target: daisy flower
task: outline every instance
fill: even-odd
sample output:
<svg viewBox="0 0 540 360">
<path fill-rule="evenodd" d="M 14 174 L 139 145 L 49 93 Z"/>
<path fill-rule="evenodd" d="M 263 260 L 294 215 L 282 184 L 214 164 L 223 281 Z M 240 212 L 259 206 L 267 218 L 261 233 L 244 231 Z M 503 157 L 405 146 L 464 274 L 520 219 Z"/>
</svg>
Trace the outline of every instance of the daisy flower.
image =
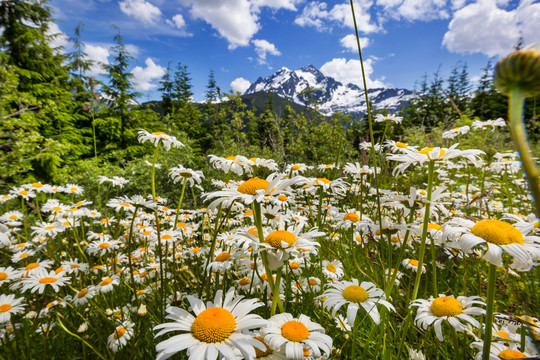
<svg viewBox="0 0 540 360">
<path fill-rule="evenodd" d="M 296 174 L 305 172 L 311 168 L 311 166 L 307 166 L 306 164 L 301 163 L 298 163 L 294 164 L 290 164 L 286 166 L 285 172 L 288 173 Z"/>
<path fill-rule="evenodd" d="M 85 288 L 76 292 L 76 294 L 71 298 L 71 302 L 76 306 L 77 306 L 83 305 L 89 302 L 92 297 L 96 294 L 95 288 L 93 287 L 89 287 L 91 288 Z"/>
<path fill-rule="evenodd" d="M 384 291 L 377 288 L 372 282 L 363 282 L 359 285 L 357 278 L 352 281 L 343 281 L 330 285 L 331 287 L 318 297 L 324 299 L 323 308 L 332 308 L 332 316 L 335 317 L 337 312 L 343 305 L 347 304 L 347 319 L 351 327 L 354 323 L 360 306 L 365 309 L 376 324 L 380 324 L 380 316 L 376 304 L 384 305 L 389 310 L 395 310 L 392 304 L 384 300 Z"/>
<path fill-rule="evenodd" d="M 396 166 L 393 172 L 394 175 L 403 173 L 408 167 L 414 164 L 423 164 L 432 161 L 438 161 L 436 162 L 444 161 L 458 157 L 464 157 L 476 166 L 480 166 L 481 162 L 480 155 L 485 153 L 483 151 L 474 149 L 462 150 L 456 149 L 459 144 L 455 144 L 448 148 L 442 148 L 438 147 L 432 148 L 427 148 L 417 151 L 410 149 L 405 149 L 399 154 L 391 154 L 387 156 L 388 160 L 398 161 L 400 164 Z"/>
<path fill-rule="evenodd" d="M 62 224 L 58 222 L 52 223 L 43 222 L 39 222 L 35 224 L 38 226 L 32 226 L 33 231 L 34 230 L 32 234 L 37 236 L 54 238 L 57 235 L 65 230 L 64 226 L 62 226 Z"/>
<path fill-rule="evenodd" d="M 114 251 L 120 247 L 120 241 L 116 240 L 107 240 L 99 240 L 91 242 L 88 246 L 86 250 L 88 254 L 93 255 L 100 255 L 102 256 L 106 254 Z"/>
<path fill-rule="evenodd" d="M 464 234 L 460 238 L 459 243 L 462 250 L 466 253 L 476 246 L 482 244 L 487 245 L 487 250 L 482 257 L 490 263 L 500 267 L 503 266 L 502 255 L 506 253 L 513 257 L 513 261 L 510 267 L 518 271 L 527 271 L 540 261 L 540 238 L 535 236 L 526 236 L 515 227 L 506 222 L 498 220 L 482 220 L 476 223 L 469 220 L 461 219 L 460 222 L 463 227 Z"/>
<path fill-rule="evenodd" d="M 417 272 L 419 263 L 417 260 L 413 259 L 405 259 L 402 261 L 402 265 L 407 269 L 411 269 L 413 272 Z M 426 272 L 425 265 L 422 265 L 422 273 L 424 273 Z"/>
<path fill-rule="evenodd" d="M 327 260 L 323 260 L 322 265 L 323 269 L 322 270 L 324 275 L 328 278 L 332 280 L 338 280 L 344 275 L 343 264 L 338 260 L 332 260 L 334 261 L 330 262 Z"/>
<path fill-rule="evenodd" d="M 100 292 L 105 293 L 109 292 L 113 290 L 115 286 L 120 284 L 119 280 L 117 276 L 114 276 L 110 277 L 103 277 L 100 283 L 96 287 Z"/>
<path fill-rule="evenodd" d="M 138 129 L 138 142 L 143 143 L 149 141 L 155 146 L 157 147 L 160 141 L 168 152 L 172 147 L 180 148 L 185 146 L 181 142 L 176 139 L 176 137 L 168 135 L 163 132 L 158 132 L 150 133 L 143 129 Z"/>
<path fill-rule="evenodd" d="M 271 171 L 278 171 L 278 166 L 276 162 L 272 159 L 254 158 L 250 158 L 249 160 L 253 162 L 255 166 L 268 168 Z"/>
<path fill-rule="evenodd" d="M 124 321 L 123 323 L 116 328 L 113 334 L 108 337 L 108 345 L 111 350 L 115 353 L 126 345 L 133 335 L 134 329 L 134 324 L 128 321 Z"/>
<path fill-rule="evenodd" d="M 536 359 L 537 354 L 527 352 L 523 353 L 519 350 L 519 344 L 507 344 L 496 342 L 492 342 L 489 357 L 490 360 L 503 360 L 526 359 Z M 479 349 L 480 351 L 475 357 L 476 360 L 481 360 L 483 357 L 483 341 L 473 342 L 470 346 L 474 349 Z"/>
<path fill-rule="evenodd" d="M 230 156 L 226 158 L 219 157 L 214 155 L 208 155 L 210 159 L 209 160 L 213 168 L 218 169 L 224 171 L 227 175 L 231 171 L 238 175 L 248 174 L 252 174 L 252 168 L 253 162 L 245 157 L 240 155 L 234 156 Z"/>
<path fill-rule="evenodd" d="M 6 283 L 10 282 L 19 278 L 20 274 L 19 270 L 16 270 L 10 266 L 8 267 L 0 267 L 0 286 L 5 283 Z"/>
<path fill-rule="evenodd" d="M 0 294 L 0 323 L 5 323 L 10 321 L 12 315 L 15 315 L 23 312 L 26 305 L 21 303 L 25 298 L 15 298 L 15 295 L 12 294 L 8 295 Z"/>
<path fill-rule="evenodd" d="M 403 120 L 403 118 L 399 116 L 390 114 L 385 115 L 381 114 L 377 114 L 374 120 L 374 122 L 385 122 L 387 121 L 393 123 L 400 124 Z"/>
<path fill-rule="evenodd" d="M 478 120 L 473 121 L 472 125 L 472 129 L 474 130 L 481 129 L 483 130 L 487 128 L 491 128 L 492 131 L 494 131 L 496 127 L 502 127 L 506 126 L 506 122 L 503 118 L 499 118 L 495 120 L 480 121 Z"/>
<path fill-rule="evenodd" d="M 411 302 L 410 307 L 414 306 L 418 307 L 415 323 L 420 329 L 427 330 L 428 326 L 433 324 L 437 338 L 443 342 L 443 337 L 441 325 L 443 321 L 447 321 L 450 325 L 454 327 L 457 332 L 472 331 L 471 325 L 477 328 L 481 326 L 479 322 L 470 315 L 485 315 L 485 310 L 473 305 L 485 305 L 481 298 L 476 296 L 467 297 L 458 295 L 457 299 L 452 296 L 446 296 L 441 294 L 436 298 L 431 297 L 428 299 L 418 299 Z M 460 320 L 467 322 L 465 325 Z"/>
<path fill-rule="evenodd" d="M 181 164 L 176 167 L 174 167 L 169 170 L 169 175 L 173 180 L 174 184 L 183 179 L 188 182 L 189 185 L 192 186 L 196 183 L 197 184 L 201 183 L 204 176 L 203 171 L 196 171 L 188 168 L 184 168 Z"/>
<path fill-rule="evenodd" d="M 234 358 L 235 349 L 239 350 L 245 358 L 251 359 L 256 356 L 255 348 L 266 351 L 264 344 L 248 335 L 242 333 L 242 330 L 264 327 L 268 322 L 258 315 L 248 313 L 264 304 L 255 299 L 243 300 L 243 296 L 235 296 L 233 287 L 224 296 L 222 291 L 218 290 L 213 301 L 204 302 L 192 296 L 186 297 L 195 316 L 185 310 L 172 306 L 167 307 L 166 312 L 169 314 L 165 317 L 173 322 L 157 325 L 153 330 L 161 330 L 155 336 L 160 336 L 172 331 L 181 331 L 186 333 L 176 335 L 156 345 L 157 356 L 156 360 L 164 360 L 183 350 L 187 349 L 190 360 L 201 359 L 216 360 L 220 354 L 223 358 Z"/>
<path fill-rule="evenodd" d="M 48 271 L 44 271 L 31 275 L 27 278 L 21 279 L 22 285 L 22 292 L 29 290 L 33 293 L 37 291 L 41 295 L 48 286 L 52 287 L 55 292 L 58 292 L 61 286 L 63 286 L 70 282 L 70 278 L 63 275 L 64 271 L 57 274 L 55 271 L 46 272 Z"/>
<path fill-rule="evenodd" d="M 325 334 L 324 329 L 318 324 L 310 320 L 308 316 L 302 315 L 298 318 L 294 318 L 290 313 L 276 314 L 268 320 L 268 326 L 262 329 L 261 333 L 264 337 L 264 342 L 270 346 L 274 351 L 284 353 L 288 359 L 295 360 L 299 360 L 304 358 L 304 346 L 312 351 L 315 356 L 321 356 L 321 350 L 329 356 L 333 342 L 331 337 Z"/>
</svg>

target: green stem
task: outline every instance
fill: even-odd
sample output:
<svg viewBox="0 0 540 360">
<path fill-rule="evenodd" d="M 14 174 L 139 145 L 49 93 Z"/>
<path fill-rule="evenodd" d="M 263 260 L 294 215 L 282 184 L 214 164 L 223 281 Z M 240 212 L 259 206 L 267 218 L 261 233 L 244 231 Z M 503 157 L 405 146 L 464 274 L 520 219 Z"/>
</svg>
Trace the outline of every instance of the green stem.
<svg viewBox="0 0 540 360">
<path fill-rule="evenodd" d="M 486 318 L 484 330 L 484 342 L 483 347 L 482 360 L 490 360 L 490 355 L 492 336 L 492 327 L 493 319 L 494 301 L 495 283 L 497 266 L 490 263 L 489 267 L 488 278 L 488 286 L 487 303 Z"/>
<path fill-rule="evenodd" d="M 280 286 L 282 275 L 282 267 L 280 267 L 277 271 L 276 275 L 276 279 L 274 284 L 273 295 L 271 311 L 271 316 L 274 316 L 276 312 L 276 306 L 278 302 L 280 290 Z"/>
<path fill-rule="evenodd" d="M 540 217 L 540 173 L 532 157 L 526 131 L 523 120 L 523 111 L 525 100 L 525 95 L 523 91 L 517 88 L 510 92 L 509 99 L 509 118 L 510 122 L 509 126 L 511 135 L 520 155 L 520 159 L 523 165 L 524 170 L 527 176 L 535 202 L 536 217 Z"/>
<path fill-rule="evenodd" d="M 154 203 L 156 200 L 155 181 L 155 165 L 157 161 L 157 158 L 159 150 L 159 145 L 162 143 L 159 141 L 156 146 L 152 163 L 151 178 L 152 191 L 153 199 Z"/>
<path fill-rule="evenodd" d="M 173 229 L 177 230 L 177 225 L 179 213 L 183 200 L 185 190 L 187 182 L 187 180 L 185 177 L 183 183 L 182 187 L 181 194 L 178 205 L 176 210 L 176 214 L 174 224 Z"/>
<path fill-rule="evenodd" d="M 420 282 L 424 260 L 424 258 L 428 228 L 430 213 L 431 199 L 433 182 L 434 172 L 434 161 L 430 161 L 428 168 L 428 178 L 427 201 L 425 209 L 424 218 L 420 248 L 418 256 L 418 265 L 414 287 L 412 296 L 411 301 L 416 300 L 417 298 Z"/>
</svg>

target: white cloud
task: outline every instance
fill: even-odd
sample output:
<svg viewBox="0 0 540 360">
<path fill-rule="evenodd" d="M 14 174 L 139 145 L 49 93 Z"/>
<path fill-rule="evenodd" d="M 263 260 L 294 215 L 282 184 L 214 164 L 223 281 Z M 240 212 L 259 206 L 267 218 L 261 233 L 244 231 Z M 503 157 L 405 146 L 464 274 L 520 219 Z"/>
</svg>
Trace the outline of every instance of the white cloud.
<svg viewBox="0 0 540 360">
<path fill-rule="evenodd" d="M 229 42 L 229 49 L 233 49 L 239 46 L 248 46 L 253 36 L 258 32 L 261 27 L 258 14 L 260 13 L 262 7 L 268 7 L 274 10 L 282 9 L 296 10 L 295 4 L 301 2 L 300 0 L 179 0 L 184 5 L 190 7 L 190 13 L 193 18 L 203 20 L 212 26 L 219 34 Z"/>
<path fill-rule="evenodd" d="M 447 8 L 447 0 L 377 0 L 377 5 L 381 6 L 386 16 L 389 16 L 395 19 L 404 19 L 410 21 L 420 20 L 424 21 L 428 21 L 436 19 L 446 19 L 450 17 Z M 463 6 L 466 0 L 452 0 L 451 4 L 454 9 Z"/>
<path fill-rule="evenodd" d="M 358 53 L 358 49 L 356 37 L 354 34 L 350 34 L 340 39 L 340 45 L 346 49 L 346 51 Z M 363 49 L 369 46 L 370 43 L 370 39 L 366 37 L 360 37 L 360 44 L 362 48 Z"/>
<path fill-rule="evenodd" d="M 108 49 L 101 46 L 88 44 L 84 44 L 84 51 L 86 54 L 85 60 L 91 60 L 95 62 L 91 67 L 87 75 L 95 76 L 107 73 L 103 68 L 103 65 L 108 65 L 109 63 L 108 58 L 110 54 Z"/>
<path fill-rule="evenodd" d="M 321 2 L 315 2 L 313 1 L 306 5 L 303 10 L 301 14 L 295 19 L 294 23 L 302 27 L 306 27 L 310 26 L 315 27 L 318 31 L 322 31 L 326 29 L 325 24 L 323 20 L 328 18 L 329 14 L 326 10 L 328 4 Z"/>
<path fill-rule="evenodd" d="M 266 40 L 262 39 L 260 40 L 256 39 L 251 42 L 255 45 L 255 51 L 258 55 L 258 59 L 257 60 L 259 64 L 266 64 L 266 60 L 267 54 L 270 54 L 276 56 L 280 56 L 281 54 L 274 44 L 271 43 Z"/>
<path fill-rule="evenodd" d="M 362 70 L 361 65 L 359 60 L 340 58 L 335 58 L 321 66 L 320 70 L 324 75 L 329 76 L 345 84 L 351 83 L 363 88 Z M 364 67 L 366 74 L 366 80 L 368 88 L 374 88 L 387 87 L 380 79 L 373 80 L 369 78 L 373 72 L 373 59 L 367 59 L 364 63 Z"/>
<path fill-rule="evenodd" d="M 49 41 L 49 46 L 54 49 L 59 47 L 60 53 L 64 52 L 63 49 L 67 46 L 69 42 L 69 38 L 65 33 L 61 31 L 59 27 L 56 23 L 50 22 L 47 31 L 45 35 L 53 37 Z"/>
<path fill-rule="evenodd" d="M 241 77 L 239 77 L 232 81 L 230 84 L 232 90 L 237 91 L 243 94 L 250 86 L 251 85 L 250 81 Z"/>
<path fill-rule="evenodd" d="M 174 16 L 173 15 L 172 20 L 167 19 L 166 22 L 168 24 L 179 29 L 180 29 L 184 28 L 186 24 L 184 19 L 182 15 L 180 14 L 178 14 Z"/>
<path fill-rule="evenodd" d="M 534 3 L 530 0 L 523 0 L 519 6 L 511 11 L 500 7 L 497 3 L 491 0 L 478 0 L 477 2 L 470 4 L 455 12 L 448 30 L 444 36 L 442 43 L 449 51 L 461 53 L 483 53 L 489 56 L 504 55 L 512 51 L 522 33 L 525 44 L 540 43 L 540 3 Z M 505 2 L 501 2 L 501 6 L 505 6 Z"/>
<path fill-rule="evenodd" d="M 312 26 L 321 31 L 326 30 L 332 23 L 350 28 L 354 28 L 354 24 L 350 4 L 349 2 L 335 5 L 331 10 L 327 10 L 327 3 L 312 1 L 304 7 L 302 14 L 295 19 L 296 24 L 303 27 Z M 356 20 L 359 32 L 370 33 L 380 31 L 381 27 L 373 22 L 371 18 L 371 9 L 374 4 L 372 0 L 362 0 L 354 2 Z"/>
<path fill-rule="evenodd" d="M 145 60 L 146 67 L 144 68 L 137 66 L 130 72 L 133 74 L 133 79 L 134 89 L 138 91 L 145 91 L 153 89 L 157 87 L 157 84 L 152 84 L 152 80 L 160 78 L 165 74 L 166 69 L 163 67 L 154 63 L 154 62 L 150 57 Z"/>
<path fill-rule="evenodd" d="M 162 13 L 160 9 L 152 4 L 146 1 L 142 0 L 125 0 L 120 2 L 119 3 L 120 9 L 123 13 L 136 19 L 148 25 L 156 24 L 161 17 Z"/>
</svg>

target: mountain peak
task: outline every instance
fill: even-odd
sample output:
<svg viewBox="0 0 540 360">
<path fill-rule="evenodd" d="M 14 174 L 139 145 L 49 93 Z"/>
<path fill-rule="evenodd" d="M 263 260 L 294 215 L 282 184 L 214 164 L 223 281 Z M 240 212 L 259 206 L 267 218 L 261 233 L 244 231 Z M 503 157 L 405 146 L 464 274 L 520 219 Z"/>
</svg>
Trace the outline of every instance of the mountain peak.
<svg viewBox="0 0 540 360">
<path fill-rule="evenodd" d="M 309 105 L 304 96 L 299 95 L 308 87 L 316 91 L 311 96 L 320 103 L 317 110 L 329 116 L 335 112 L 347 113 L 355 115 L 364 115 L 367 109 L 365 102 L 364 90 L 353 84 L 343 84 L 331 77 L 325 75 L 313 65 L 311 64 L 292 71 L 284 66 L 275 73 L 265 78 L 260 78 L 249 87 L 245 94 L 249 94 L 261 91 L 272 92 L 280 96 L 302 105 Z M 370 98 L 375 107 L 386 108 L 392 111 L 396 111 L 412 97 L 412 92 L 406 89 L 385 88 L 369 89 Z"/>
</svg>

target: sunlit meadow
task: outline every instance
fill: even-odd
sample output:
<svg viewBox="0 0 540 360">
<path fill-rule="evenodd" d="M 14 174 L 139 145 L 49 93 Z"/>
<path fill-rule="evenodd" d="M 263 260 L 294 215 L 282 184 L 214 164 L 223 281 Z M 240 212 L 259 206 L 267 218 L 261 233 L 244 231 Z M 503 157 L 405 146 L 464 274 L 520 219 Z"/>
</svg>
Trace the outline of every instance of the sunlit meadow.
<svg viewBox="0 0 540 360">
<path fill-rule="evenodd" d="M 368 118 L 371 141 L 360 143 L 364 162 L 349 162 L 347 152 L 337 150 L 335 163 L 307 164 L 241 154 L 209 155 L 205 165 L 193 170 L 180 163 L 167 168 L 172 154 L 181 154 L 185 144 L 160 128 L 138 130 L 138 142 L 153 153 L 140 163 L 145 174 L 122 177 L 106 172 L 96 162 L 84 188 L 76 183 L 50 184 L 39 182 L 13 185 L 8 193 L 0 194 L 0 358 L 11 359 L 295 359 L 503 359 L 538 358 L 540 337 L 538 315 L 540 247 L 539 174 L 522 121 L 524 100 L 539 93 L 540 56 L 534 51 L 520 51 L 499 62 L 494 82 L 510 101 L 508 119 L 472 120 L 464 116 L 456 122 L 459 127 L 440 133 L 411 135 L 399 139 L 386 135 L 403 120 L 392 113 Z M 372 133 L 375 122 L 385 130 L 379 134 Z"/>
</svg>

